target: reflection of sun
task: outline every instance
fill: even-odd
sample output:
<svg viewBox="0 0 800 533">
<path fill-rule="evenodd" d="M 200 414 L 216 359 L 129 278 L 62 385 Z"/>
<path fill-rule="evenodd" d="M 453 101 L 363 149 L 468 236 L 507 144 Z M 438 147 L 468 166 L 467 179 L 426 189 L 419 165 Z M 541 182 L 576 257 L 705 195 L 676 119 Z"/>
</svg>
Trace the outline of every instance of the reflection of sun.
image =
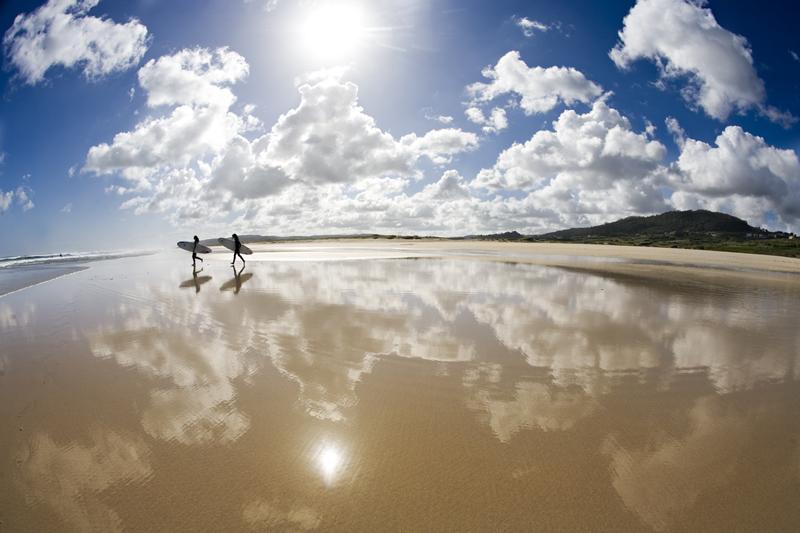
<svg viewBox="0 0 800 533">
<path fill-rule="evenodd" d="M 344 455 L 339 447 L 331 443 L 325 443 L 320 447 L 316 457 L 317 466 L 321 473 L 327 485 L 331 485 L 344 465 Z"/>
<path fill-rule="evenodd" d="M 366 29 L 364 25 L 364 13 L 357 4 L 330 0 L 321 4 L 315 5 L 307 12 L 298 29 L 300 39 L 307 52 L 319 58 L 326 59 L 345 59 L 353 54 L 365 37 Z"/>
</svg>

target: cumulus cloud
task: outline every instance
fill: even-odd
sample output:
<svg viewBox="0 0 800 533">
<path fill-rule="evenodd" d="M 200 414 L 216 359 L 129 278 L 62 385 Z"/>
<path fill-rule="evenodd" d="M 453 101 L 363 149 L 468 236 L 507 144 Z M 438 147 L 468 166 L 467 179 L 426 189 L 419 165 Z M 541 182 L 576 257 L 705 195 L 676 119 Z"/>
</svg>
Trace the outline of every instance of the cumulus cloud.
<svg viewBox="0 0 800 533">
<path fill-rule="evenodd" d="M 445 128 L 429 131 L 420 137 L 413 133 L 402 137 L 400 143 L 411 148 L 413 154 L 426 156 L 433 162 L 440 165 L 451 162 L 454 155 L 473 150 L 479 145 L 478 138 L 474 133 L 455 128 Z"/>
<path fill-rule="evenodd" d="M 380 128 L 358 103 L 358 86 L 342 79 L 343 71 L 328 71 L 304 77 L 299 83 L 300 104 L 281 115 L 267 133 L 250 140 L 247 134 L 262 128 L 260 122 L 253 116 L 254 106 L 245 105 L 240 113 L 233 109 L 236 98 L 230 87 L 249 73 L 247 63 L 240 55 L 226 49 L 192 49 L 150 61 L 139 70 L 139 83 L 146 92 L 148 105 L 155 110 L 167 108 L 162 115 L 146 117 L 130 131 L 117 134 L 112 141 L 90 148 L 84 169 L 100 174 L 119 173 L 128 183 L 110 189 L 130 197 L 121 205 L 139 212 L 163 212 L 176 220 L 224 214 L 238 207 L 252 218 L 268 204 L 265 199 L 292 188 L 283 198 L 320 196 L 321 192 L 382 178 L 392 178 L 402 185 L 407 179 L 420 177 L 417 162 L 425 157 L 438 166 L 452 161 L 456 155 L 477 148 L 479 141 L 476 134 L 455 128 L 433 129 L 421 135 L 413 133 L 397 138 Z"/>
<path fill-rule="evenodd" d="M 470 121 L 476 124 L 483 126 L 482 129 L 484 133 L 495 133 L 505 129 L 508 125 L 507 115 L 505 109 L 497 107 L 493 108 L 487 117 L 480 108 L 472 106 L 465 110 L 465 114 Z"/>
<path fill-rule="evenodd" d="M 762 221 L 767 213 L 773 210 L 787 226 L 795 227 L 800 217 L 800 162 L 796 153 L 792 150 L 778 148 L 768 145 L 763 138 L 750 134 L 738 126 L 729 126 L 717 136 L 713 146 L 699 140 L 685 139 L 680 156 L 673 166 L 672 179 L 677 192 L 673 196 L 673 203 L 679 208 L 693 208 L 702 207 L 729 212 L 752 221 Z"/>
<path fill-rule="evenodd" d="M 147 103 L 150 107 L 177 105 L 168 115 L 146 118 L 131 131 L 118 133 L 110 144 L 104 143 L 90 148 L 84 169 L 100 173 L 124 171 L 126 176 L 144 186 L 140 178 L 148 171 L 166 166 L 186 166 L 198 157 L 221 152 L 243 127 L 242 117 L 228 111 L 236 99 L 228 86 L 245 77 L 249 70 L 243 56 L 224 48 L 211 51 L 203 49 L 182 50 L 175 54 L 150 61 L 139 70 L 139 82 L 147 94 Z"/>
<path fill-rule="evenodd" d="M 197 104 L 204 105 L 229 106 L 236 100 L 228 86 L 245 78 L 249 72 L 249 66 L 243 56 L 224 47 L 213 50 L 199 48 L 182 50 L 175 54 L 148 61 L 138 72 L 139 83 L 147 93 L 147 104 L 151 107 L 163 105 Z"/>
<path fill-rule="evenodd" d="M 656 63 L 661 73 L 662 80 L 687 77 L 689 83 L 680 91 L 689 105 L 701 107 L 711 117 L 724 121 L 734 111 L 745 111 L 754 107 L 774 122 L 789 124 L 797 120 L 793 116 L 766 105 L 766 94 L 764 83 L 756 73 L 748 41 L 743 37 L 733 33 L 720 26 L 709 8 L 704 7 L 705 2 L 696 2 L 684 0 L 639 0 L 624 19 L 618 43 L 608 54 L 619 68 L 626 69 L 637 59 L 648 59 Z"/>
<path fill-rule="evenodd" d="M 490 79 L 489 83 L 477 82 L 467 87 L 467 92 L 477 103 L 490 101 L 502 95 L 513 94 L 520 96 L 520 106 L 527 115 L 548 112 L 561 102 L 568 105 L 578 102 L 587 103 L 602 95 L 602 87 L 587 79 L 579 70 L 568 67 L 530 67 L 522 60 L 518 51 L 510 51 L 500 58 L 495 66 L 486 67 L 482 73 L 484 77 Z"/>
<path fill-rule="evenodd" d="M 502 192 L 513 190 L 531 191 L 532 195 L 524 201 L 551 206 L 565 216 L 594 214 L 606 217 L 612 214 L 651 212 L 665 207 L 663 197 L 657 190 L 659 171 L 667 150 L 660 142 L 650 139 L 646 132 L 638 133 L 633 130 L 629 120 L 601 99 L 594 103 L 591 110 L 583 114 L 570 110 L 565 110 L 553 124 L 552 130 L 539 130 L 524 144 L 515 143 L 499 155 L 494 166 L 480 171 L 472 186 Z"/>
<path fill-rule="evenodd" d="M 284 234 L 297 233 L 299 222 L 304 232 L 333 233 L 364 231 L 460 234 L 517 230 L 531 234 L 569 226 L 597 224 L 624 216 L 660 212 L 673 208 L 715 208 L 755 221 L 774 210 L 788 226 L 797 217 L 797 158 L 793 151 L 779 150 L 740 129 L 728 128 L 713 147 L 687 138 L 677 121 L 669 118 L 666 127 L 681 148 L 680 160 L 666 166 L 666 148 L 653 138 L 654 126 L 646 120 L 643 129 L 634 128 L 630 120 L 608 104 L 609 94 L 596 99 L 585 113 L 567 109 L 548 127 L 502 151 L 492 166 L 482 169 L 471 181 L 452 168 L 436 170 L 438 177 L 423 175 L 424 161 L 440 166 L 452 164 L 457 156 L 477 149 L 480 139 L 475 133 L 451 127 L 394 137 L 360 106 L 357 85 L 344 79 L 342 70 L 318 72 L 298 80 L 299 101 L 266 129 L 254 115 L 254 106 L 237 104 L 233 86 L 249 73 L 246 60 L 234 52 L 224 48 L 183 50 L 148 62 L 140 69 L 139 78 L 150 114 L 130 130 L 88 150 L 84 170 L 121 177 L 106 188 L 122 197 L 121 207 L 141 213 L 161 213 L 178 225 L 201 218 L 211 223 L 234 217 L 238 226 Z M 489 133 L 506 128 L 505 110 L 496 106 L 487 113 L 477 104 L 467 109 L 466 117 Z"/>
<path fill-rule="evenodd" d="M 29 14 L 19 14 L 4 35 L 3 42 L 6 55 L 24 81 L 32 85 L 41 82 L 50 68 L 57 66 L 68 68 L 79 66 L 87 79 L 95 79 L 114 72 L 125 70 L 137 64 L 145 53 L 148 45 L 148 29 L 134 18 L 123 24 L 100 17 L 88 16 L 88 12 L 98 4 L 100 0 L 50 0 Z"/>
</svg>

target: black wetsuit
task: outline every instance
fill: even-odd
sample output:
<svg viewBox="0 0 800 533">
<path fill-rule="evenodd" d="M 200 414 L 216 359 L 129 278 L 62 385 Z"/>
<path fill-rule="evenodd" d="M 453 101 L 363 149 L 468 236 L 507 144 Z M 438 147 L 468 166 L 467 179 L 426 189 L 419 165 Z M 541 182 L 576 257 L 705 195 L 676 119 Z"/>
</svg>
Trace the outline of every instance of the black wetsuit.
<svg viewBox="0 0 800 533">
<path fill-rule="evenodd" d="M 196 254 L 196 249 L 199 242 L 200 241 L 196 240 L 194 242 L 192 253 L 193 266 L 195 265 L 195 261 L 199 259 L 203 263 L 203 259 Z"/>
<path fill-rule="evenodd" d="M 234 236 L 234 253 L 233 260 L 232 264 L 234 264 L 237 256 L 241 259 L 243 264 L 245 264 L 245 261 L 241 254 L 240 249 L 241 251 L 241 244 L 239 239 L 237 235 L 235 238 Z"/>
</svg>

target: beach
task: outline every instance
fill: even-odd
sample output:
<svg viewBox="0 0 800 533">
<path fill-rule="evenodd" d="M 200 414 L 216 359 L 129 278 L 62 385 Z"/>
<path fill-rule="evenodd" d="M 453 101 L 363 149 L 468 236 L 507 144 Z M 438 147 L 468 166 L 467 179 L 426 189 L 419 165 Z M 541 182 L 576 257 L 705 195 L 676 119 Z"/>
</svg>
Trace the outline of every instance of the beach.
<svg viewBox="0 0 800 533">
<path fill-rule="evenodd" d="M 190 254 L 179 250 L 66 265 L 32 265 L 0 271 L 0 367 L 0 531 L 260 531 L 796 531 L 800 526 L 800 381 L 800 260 L 709 251 L 587 245 L 393 239 L 248 244 L 255 253 L 231 268 L 231 252 L 218 248 L 193 272 Z"/>
</svg>

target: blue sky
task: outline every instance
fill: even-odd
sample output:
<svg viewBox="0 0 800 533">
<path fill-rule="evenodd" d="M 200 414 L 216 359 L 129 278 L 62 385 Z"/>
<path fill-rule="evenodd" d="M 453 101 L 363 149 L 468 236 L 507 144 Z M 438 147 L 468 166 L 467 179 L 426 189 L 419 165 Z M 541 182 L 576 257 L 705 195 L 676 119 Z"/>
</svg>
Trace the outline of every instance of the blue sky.
<svg viewBox="0 0 800 533">
<path fill-rule="evenodd" d="M 512 230 L 536 232 L 679 208 L 720 209 L 773 228 L 800 230 L 800 127 L 794 118 L 800 116 L 800 39 L 792 26 L 798 12 L 792 2 L 749 3 L 712 1 L 701 5 L 680 0 L 525 2 L 359 0 L 145 1 L 54 0 L 49 2 L 3 2 L 0 19 L 5 34 L 0 117 L 0 254 L 163 246 L 179 238 L 239 233 L 288 234 L 370 232 L 458 234 Z"/>
</svg>

